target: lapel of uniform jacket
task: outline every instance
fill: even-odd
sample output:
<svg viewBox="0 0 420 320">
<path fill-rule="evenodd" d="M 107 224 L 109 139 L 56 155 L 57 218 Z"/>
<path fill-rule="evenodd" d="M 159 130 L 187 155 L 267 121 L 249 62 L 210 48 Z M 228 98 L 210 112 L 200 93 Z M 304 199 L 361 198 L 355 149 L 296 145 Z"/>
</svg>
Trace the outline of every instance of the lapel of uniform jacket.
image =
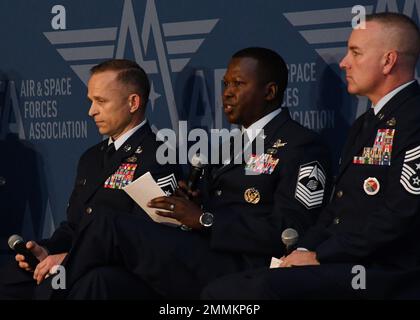
<svg viewBox="0 0 420 320">
<path fill-rule="evenodd" d="M 418 83 L 414 82 L 395 95 L 381 110 L 376 116 L 374 121 L 369 125 L 368 129 L 361 133 L 361 129 L 366 113 L 361 120 L 355 123 L 355 127 L 351 132 L 347 141 L 346 146 L 343 151 L 343 157 L 339 172 L 338 179 L 344 171 L 353 161 L 353 157 L 361 154 L 363 147 L 373 147 L 368 145 L 368 144 L 377 131 L 382 126 L 388 121 L 390 116 L 396 109 L 404 104 L 406 100 L 418 93 L 419 87 Z"/>
<path fill-rule="evenodd" d="M 94 182 L 94 183 L 88 185 L 82 198 L 85 203 L 98 189 L 102 187 L 107 178 L 113 174 L 118 168 L 122 160 L 129 157 L 134 154 L 137 148 L 141 144 L 151 131 L 150 127 L 147 123 L 135 132 L 132 136 L 127 139 L 124 143 L 114 154 L 109 162 L 109 164 L 100 171 L 98 176 L 91 178 Z M 104 147 L 107 144 L 103 144 Z"/>
<path fill-rule="evenodd" d="M 349 161 L 353 159 L 350 150 L 353 148 L 357 135 L 362 128 L 364 121 L 364 113 L 362 116 L 357 119 L 349 131 L 347 139 L 345 144 L 342 150 L 341 157 L 340 170 L 341 172 L 341 169 L 348 165 Z"/>
<path fill-rule="evenodd" d="M 275 134 L 281 126 L 283 126 L 286 121 L 290 120 L 290 116 L 288 111 L 286 108 L 282 108 L 282 111 L 267 124 L 264 128 L 264 137 L 261 133 L 256 137 L 252 143 L 252 147 L 256 148 L 255 147 L 257 139 L 264 139 L 264 150 L 266 150 L 273 142 L 276 136 Z M 216 169 L 213 175 L 213 179 L 217 179 L 220 175 L 238 166 L 243 166 L 243 161 L 235 164 L 232 159 L 230 163 L 218 169 Z M 242 150 L 240 157 L 242 158 L 246 150 Z"/>
<path fill-rule="evenodd" d="M 230 163 L 225 165 L 221 165 L 220 167 L 213 169 L 212 174 L 212 178 L 215 179 L 221 175 L 219 174 L 221 174 L 234 167 L 235 165 L 234 160 L 235 156 L 231 149 L 233 146 L 231 145 L 235 139 L 233 135 L 230 139 L 229 145 L 230 153 L 229 158 L 230 156 Z M 219 155 L 220 153 L 221 154 L 223 148 L 222 147 L 219 151 Z M 221 156 L 222 155 L 220 155 L 220 159 L 223 160 Z M 237 134 L 240 135 L 240 133 Z"/>
</svg>

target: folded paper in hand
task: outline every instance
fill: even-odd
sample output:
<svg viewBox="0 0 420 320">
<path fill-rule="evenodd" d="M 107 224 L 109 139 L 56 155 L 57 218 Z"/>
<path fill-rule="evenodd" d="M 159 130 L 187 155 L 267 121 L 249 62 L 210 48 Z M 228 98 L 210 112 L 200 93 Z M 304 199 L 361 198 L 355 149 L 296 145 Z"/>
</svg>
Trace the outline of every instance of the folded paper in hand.
<svg viewBox="0 0 420 320">
<path fill-rule="evenodd" d="M 271 259 L 270 265 L 270 269 L 273 268 L 279 268 L 281 263 L 282 263 L 282 259 L 281 258 L 277 258 L 273 257 Z"/>
<path fill-rule="evenodd" d="M 147 203 L 154 198 L 162 196 L 165 196 L 165 193 L 156 182 L 149 171 L 134 181 L 123 188 L 123 189 L 155 222 L 162 223 L 174 226 L 182 225 L 179 221 L 175 219 L 167 217 L 163 217 L 155 213 L 156 209 L 148 207 Z M 161 211 L 166 211 L 162 209 L 158 209 Z"/>
</svg>

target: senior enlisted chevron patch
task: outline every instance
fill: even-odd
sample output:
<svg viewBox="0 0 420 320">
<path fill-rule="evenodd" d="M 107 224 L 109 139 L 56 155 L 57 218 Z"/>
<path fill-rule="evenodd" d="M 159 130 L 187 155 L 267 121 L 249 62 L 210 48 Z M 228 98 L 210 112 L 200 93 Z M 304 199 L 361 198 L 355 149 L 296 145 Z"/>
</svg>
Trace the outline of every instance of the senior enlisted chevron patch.
<svg viewBox="0 0 420 320">
<path fill-rule="evenodd" d="M 407 191 L 412 194 L 420 195 L 420 146 L 419 146 L 407 151 L 405 155 L 404 162 L 402 169 L 401 175 L 400 182 Z"/>
<path fill-rule="evenodd" d="M 298 175 L 298 179 L 295 192 L 295 198 L 299 201 L 308 209 L 312 209 L 321 206 L 323 202 L 325 188 L 326 178 L 325 170 L 322 167 L 317 161 L 314 161 L 300 166 Z"/>
<path fill-rule="evenodd" d="M 169 175 L 158 179 L 157 178 L 157 183 L 165 193 L 168 196 L 172 195 L 175 191 L 178 185 L 176 179 L 175 175 L 173 173 Z"/>
</svg>

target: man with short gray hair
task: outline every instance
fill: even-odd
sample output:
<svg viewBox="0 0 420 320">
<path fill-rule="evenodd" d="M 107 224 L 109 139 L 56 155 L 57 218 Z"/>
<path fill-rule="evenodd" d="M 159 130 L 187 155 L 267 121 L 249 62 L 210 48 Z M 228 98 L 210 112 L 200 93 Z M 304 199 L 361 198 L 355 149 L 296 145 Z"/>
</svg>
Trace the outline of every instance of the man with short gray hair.
<svg viewBox="0 0 420 320">
<path fill-rule="evenodd" d="M 335 193 L 330 204 L 323 211 L 317 223 L 299 242 L 295 251 L 283 258 L 279 269 L 261 270 L 224 277 L 210 285 L 202 292 L 205 299 L 343 299 L 347 298 L 404 299 L 420 298 L 420 88 L 415 78 L 415 67 L 420 53 L 420 38 L 418 26 L 409 18 L 401 14 L 391 13 L 380 13 L 367 16 L 365 29 L 354 29 L 348 41 L 348 52 L 339 65 L 346 73 L 347 86 L 349 93 L 368 97 L 372 104 L 371 108 L 355 122 L 351 129 L 342 154 L 342 159 L 335 185 Z"/>
</svg>

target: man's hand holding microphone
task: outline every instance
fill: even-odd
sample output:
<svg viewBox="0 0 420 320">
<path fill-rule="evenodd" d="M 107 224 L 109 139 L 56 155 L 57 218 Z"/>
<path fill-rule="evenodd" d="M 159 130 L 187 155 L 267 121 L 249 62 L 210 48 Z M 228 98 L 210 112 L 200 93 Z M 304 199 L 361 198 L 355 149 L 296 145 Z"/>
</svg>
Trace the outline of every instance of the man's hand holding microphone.
<svg viewBox="0 0 420 320">
<path fill-rule="evenodd" d="M 13 235 L 9 237 L 8 243 L 9 247 L 17 253 L 15 259 L 18 263 L 19 267 L 29 272 L 34 272 L 33 277 L 39 285 L 45 278 L 48 277 L 52 268 L 57 265 L 61 264 L 67 254 L 68 253 L 64 253 L 49 255 L 47 250 L 42 246 L 38 245 L 35 241 L 29 241 L 25 243 L 22 237 L 18 235 Z"/>
</svg>

